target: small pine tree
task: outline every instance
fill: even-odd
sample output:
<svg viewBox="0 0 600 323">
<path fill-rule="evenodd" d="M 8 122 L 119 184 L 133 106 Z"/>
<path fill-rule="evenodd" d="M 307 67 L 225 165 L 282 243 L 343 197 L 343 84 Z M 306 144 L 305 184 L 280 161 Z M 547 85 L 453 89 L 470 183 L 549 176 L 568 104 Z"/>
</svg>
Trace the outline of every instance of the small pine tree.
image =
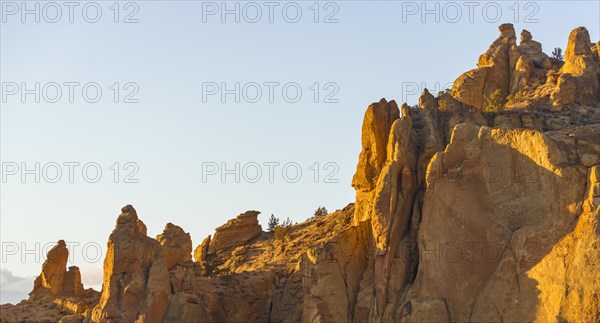
<svg viewBox="0 0 600 323">
<path fill-rule="evenodd" d="M 502 111 L 504 108 L 505 100 L 502 94 L 502 90 L 498 88 L 491 94 L 487 101 L 487 106 L 486 111 L 491 112 L 495 112 Z"/>
<path fill-rule="evenodd" d="M 275 239 L 280 241 L 285 242 L 290 228 L 292 225 L 292 223 L 288 216 L 288 218 L 280 225 L 279 224 L 275 226 L 274 231 Z"/>
<path fill-rule="evenodd" d="M 324 207 L 318 207 L 318 208 L 314 213 L 314 215 L 315 217 L 327 215 L 328 213 L 327 209 Z"/>
<path fill-rule="evenodd" d="M 564 60 L 564 56 L 562 54 L 562 49 L 559 47 L 555 47 L 552 53 L 552 57 L 558 60 L 562 61 Z"/>
<path fill-rule="evenodd" d="M 272 213 L 269 219 L 268 226 L 268 232 L 273 232 L 275 229 L 279 224 L 279 220 L 280 219 L 276 218 Z"/>
<path fill-rule="evenodd" d="M 288 216 L 285 221 L 281 224 L 281 226 L 287 228 L 291 226 L 292 225 L 292 221 L 291 221 Z"/>
</svg>

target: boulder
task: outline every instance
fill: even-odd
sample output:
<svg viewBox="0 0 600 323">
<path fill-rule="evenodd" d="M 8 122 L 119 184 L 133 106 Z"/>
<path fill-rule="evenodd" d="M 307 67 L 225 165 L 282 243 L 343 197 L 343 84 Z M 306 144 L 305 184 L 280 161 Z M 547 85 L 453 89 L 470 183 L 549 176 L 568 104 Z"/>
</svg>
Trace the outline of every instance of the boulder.
<svg viewBox="0 0 600 323">
<path fill-rule="evenodd" d="M 576 89 L 574 102 L 581 104 L 595 104 L 600 97 L 600 88 L 599 84 L 600 68 L 596 54 L 592 52 L 592 45 L 589 34 L 586 28 L 579 27 L 570 32 L 567 47 L 565 51 L 565 62 L 560 71 L 561 74 L 570 74 L 574 79 Z M 558 88 L 554 91 L 561 93 L 556 95 L 560 98 L 563 98 L 562 88 Z M 565 91 L 571 91 L 570 87 Z M 568 103 L 561 103 L 565 105 Z"/>
<path fill-rule="evenodd" d="M 526 30 L 523 30 L 520 35 L 520 42 L 518 48 L 522 55 L 528 57 L 534 66 L 540 68 L 547 66 L 547 61 L 549 57 L 542 51 L 542 44 L 534 40 L 530 32 Z"/>
<path fill-rule="evenodd" d="M 215 233 L 210 241 L 208 249 L 208 255 L 213 254 L 221 250 L 229 248 L 243 245 L 254 238 L 262 234 L 262 228 L 258 223 L 258 215 L 261 213 L 257 211 L 248 211 L 239 215 L 234 219 L 230 220 L 225 224 L 215 229 Z"/>
<path fill-rule="evenodd" d="M 576 102 L 577 90 L 577 81 L 575 77 L 568 73 L 562 73 L 558 78 L 555 89 L 551 96 L 553 100 L 553 106 L 558 108 L 553 109 L 558 112 L 564 106 L 572 105 Z"/>
</svg>

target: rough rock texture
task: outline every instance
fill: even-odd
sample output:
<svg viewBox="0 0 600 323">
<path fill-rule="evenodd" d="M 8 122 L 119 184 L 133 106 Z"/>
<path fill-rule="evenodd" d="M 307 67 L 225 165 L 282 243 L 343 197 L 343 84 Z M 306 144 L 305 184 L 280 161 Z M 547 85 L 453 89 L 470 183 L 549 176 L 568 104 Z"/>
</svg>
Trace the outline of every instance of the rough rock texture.
<svg viewBox="0 0 600 323">
<path fill-rule="evenodd" d="M 210 244 L 211 238 L 209 234 L 203 241 L 201 245 L 197 246 L 197 247 L 194 251 L 194 260 L 199 263 L 201 263 L 205 261 L 208 253 L 208 249 Z"/>
<path fill-rule="evenodd" d="M 265 321 L 278 322 L 297 322 L 315 317 L 327 320 L 349 320 L 352 316 L 347 310 L 353 307 L 355 296 L 351 291 L 346 293 L 347 283 L 356 292 L 360 276 L 367 262 L 365 255 L 370 234 L 369 227 L 363 223 L 360 228 L 355 228 L 350 225 L 354 214 L 353 204 L 343 209 L 290 227 L 284 240 L 276 240 L 273 233 L 265 232 L 248 243 L 242 246 L 228 248 L 206 256 L 204 262 L 208 267 L 202 277 L 198 278 L 200 304 L 204 305 L 202 312 L 207 321 L 261 322 Z M 336 308 L 326 305 L 332 296 L 336 296 Z M 208 244 L 207 239 L 199 247 Z"/>
<path fill-rule="evenodd" d="M 247 211 L 219 228 L 196 247 L 193 254 L 190 234 L 169 222 L 156 240 L 146 236 L 146 229 L 131 206 L 124 207 L 108 243 L 102 297 L 91 311 L 77 305 L 85 296 L 76 267 L 65 269 L 64 242 L 50 251 L 31 296 L 53 304 L 31 300 L 15 305 L 2 305 L 1 321 L 120 322 L 545 322 L 600 322 L 600 105 L 599 70 L 600 43 L 592 44 L 585 28 L 576 28 L 570 35 L 564 63 L 547 56 L 528 31 L 521 31 L 519 46 L 512 24 L 500 25 L 500 36 L 479 59 L 478 68 L 459 76 L 452 89 L 434 96 L 425 89 L 415 108 L 382 99 L 367 108 L 362 127 L 362 147 L 352 184 L 356 191 L 356 202 L 325 216 L 314 217 L 285 229 L 282 237 L 262 230 L 255 211 Z M 500 93 L 505 102 L 492 102 L 493 93 Z M 489 112 L 488 102 L 498 106 Z M 57 254 L 58 264 L 49 262 Z"/>
<path fill-rule="evenodd" d="M 165 227 L 163 233 L 157 236 L 156 239 L 162 247 L 167 267 L 170 268 L 177 264 L 191 261 L 192 241 L 189 233 L 184 232 L 182 228 L 171 223 L 168 223 Z"/>
<path fill-rule="evenodd" d="M 356 208 L 360 210 L 356 215 L 363 215 L 369 219 L 372 206 L 370 203 L 373 199 L 375 191 L 375 180 L 379 175 L 387 158 L 387 147 L 390 130 L 392 124 L 399 116 L 399 112 L 396 102 L 392 101 L 388 103 L 385 99 L 381 99 L 379 103 L 374 103 L 367 108 L 362 127 L 362 143 L 363 149 L 359 157 L 359 166 L 356 173 L 353 178 L 352 185 L 357 191 L 356 202 Z M 363 218 L 355 218 L 355 224 L 363 220 Z"/>
<path fill-rule="evenodd" d="M 99 293 L 91 289 L 84 290 L 79 269 L 75 266 L 70 266 L 67 271 L 66 266 L 68 259 L 68 249 L 64 240 L 58 240 L 57 245 L 48 251 L 47 257 L 42 266 L 42 272 L 36 279 L 28 300 L 24 300 L 16 305 L 8 304 L 0 306 L 0 322 L 15 322 L 20 321 L 43 322 L 56 322 L 66 315 L 83 313 L 97 303 L 99 298 Z"/>
<path fill-rule="evenodd" d="M 596 46 L 591 43 L 588 31 L 583 27 L 574 28 L 569 37 L 564 62 L 549 57 L 543 53 L 541 44 L 533 40 L 530 31 L 522 30 L 520 44 L 516 45 L 515 31 L 512 24 L 504 24 L 499 27 L 501 35 L 479 59 L 476 69 L 467 72 L 458 77 L 454 83 L 451 92 L 452 96 L 462 102 L 484 111 L 491 109 L 489 102 L 494 92 L 498 90 L 508 109 L 528 108 L 537 105 L 553 105 L 555 110 L 559 110 L 564 106 L 569 106 L 574 104 L 595 105 L 598 100 L 600 65 Z"/>
<path fill-rule="evenodd" d="M 148 237 L 140 231 L 140 224 L 136 211 L 130 204 L 121 209 L 122 213 L 118 216 L 115 228 L 109 238 L 107 245 L 107 253 L 104 263 L 104 277 L 102 294 L 98 304 L 91 312 L 89 320 L 94 321 L 109 320 L 122 322 L 126 321 L 155 322 L 161 322 L 168 307 L 170 291 L 169 282 L 169 274 L 161 246 L 156 240 Z"/>
<path fill-rule="evenodd" d="M 66 266 L 68 258 L 68 250 L 64 240 L 60 240 L 47 254 L 47 258 L 42 267 L 42 273 L 37 278 L 34 283 L 34 287 L 30 295 L 29 301 L 41 303 L 53 303 L 62 311 L 76 313 L 82 313 L 95 304 L 98 300 L 99 294 L 91 289 L 85 290 L 81 281 L 81 276 L 79 268 L 75 266 L 70 266 L 66 271 Z"/>
<path fill-rule="evenodd" d="M 189 233 L 186 233 L 181 227 L 168 223 L 165 227 L 163 233 L 157 236 L 157 240 L 162 247 L 169 273 L 169 280 L 171 296 L 168 308 L 165 316 L 163 320 L 167 322 L 196 322 L 197 318 L 206 316 L 204 310 L 198 297 L 199 287 L 196 277 L 200 275 L 199 268 L 192 260 L 192 241 Z"/>
<path fill-rule="evenodd" d="M 548 67 L 551 63 L 548 56 L 542 51 L 542 44 L 538 42 L 533 40 L 532 34 L 528 30 L 523 30 L 520 35 L 520 42 L 518 48 L 522 55 L 529 58 L 534 66 L 539 68 L 544 67 Z"/>
<path fill-rule="evenodd" d="M 560 73 L 564 75 L 567 74 L 571 75 L 571 81 L 574 85 L 576 94 L 574 102 L 586 105 L 594 104 L 598 102 L 599 96 L 599 82 L 600 64 L 598 60 L 598 56 L 592 52 L 592 45 L 588 31 L 584 27 L 580 27 L 573 30 L 569 36 L 568 44 L 565 53 L 565 64 L 560 68 Z"/>
<path fill-rule="evenodd" d="M 79 268 L 75 266 L 70 266 L 64 276 L 62 292 L 67 295 L 79 296 L 83 294 L 84 290 L 83 285 L 81 281 L 81 274 Z"/>
<path fill-rule="evenodd" d="M 402 105 L 402 117 L 391 124 L 380 122 L 380 128 L 363 126 L 363 146 L 353 183 L 371 182 L 357 187 L 355 224 L 370 223 L 372 248 L 354 304 L 352 321 L 386 322 L 391 321 L 598 321 L 600 317 L 600 285 L 588 282 L 597 280 L 596 266 L 600 265 L 597 195 L 600 195 L 596 175 L 600 154 L 600 127 L 598 89 L 593 81 L 576 82 L 568 64 L 579 66 L 582 74 L 597 79 L 597 61 L 585 60 L 592 52 L 587 31 L 579 28 L 572 32 L 568 48 L 583 44 L 580 51 L 572 50 L 563 67 L 552 74 L 562 91 L 558 96 L 552 92 L 557 85 L 545 73 L 561 64 L 541 53 L 541 45 L 532 41 L 530 32 L 523 31 L 520 46 L 514 45 L 514 31 L 510 25 L 502 25 L 500 37 L 479 60 L 479 69 L 465 73 L 455 84 L 450 97 L 445 93 L 434 99 L 426 90 L 419 102 L 420 110 Z M 499 89 L 509 101 L 509 95 L 518 95 L 527 100 L 524 104 L 509 103 L 512 109 L 482 115 L 468 106 L 485 111 L 490 94 Z M 377 154 L 386 157 L 386 162 L 375 168 L 365 158 L 372 149 L 369 138 L 389 131 L 388 146 Z M 467 95 L 466 78 L 478 79 L 475 97 Z M 332 296 L 321 308 L 339 308 L 338 299 Z M 368 125 L 372 117 L 368 110 L 364 121 Z M 365 198 L 363 187 L 369 187 L 371 194 Z M 376 134 L 364 133 L 365 129 L 377 129 Z M 309 321 L 320 321 L 314 315 Z M 583 281 L 576 277 L 592 277 Z M 353 288 L 345 288 L 354 295 Z"/>
<path fill-rule="evenodd" d="M 571 230 L 571 225 L 581 213 L 581 204 L 585 188 L 585 168 L 568 163 L 578 156 L 568 156 L 550 137 L 535 131 L 494 129 L 465 124 L 456 127 L 449 145 L 431 161 L 428 176 L 418 240 L 420 258 L 416 280 L 407 300 L 428 298 L 445 300 L 449 317 L 457 321 L 527 321 L 539 319 L 531 309 L 538 307 L 538 295 L 541 288 L 528 272 L 557 241 Z M 571 187 L 567 192 L 563 187 Z"/>
<path fill-rule="evenodd" d="M 511 79 L 511 73 L 514 68 L 519 55 L 516 46 L 516 40 L 515 31 L 512 24 L 504 24 L 499 27 L 500 32 L 500 36 L 490 47 L 486 52 L 480 56 L 477 65 L 478 68 L 467 72 L 463 74 L 453 83 L 452 94 L 458 100 L 483 110 L 487 107 L 487 100 L 493 92 L 499 89 L 504 97 L 508 96 L 509 92 Z"/>
<path fill-rule="evenodd" d="M 30 294 L 30 296 L 35 297 L 41 294 L 51 293 L 53 295 L 57 295 L 61 293 L 66 272 L 66 267 L 68 259 L 68 250 L 64 240 L 59 240 L 56 245 L 47 253 L 47 257 L 42 266 L 42 272 L 36 279 L 34 283 L 34 288 Z"/>
<path fill-rule="evenodd" d="M 231 247 L 243 245 L 252 239 L 260 235 L 262 231 L 262 227 L 258 223 L 258 215 L 261 213 L 257 211 L 248 211 L 241 214 L 224 225 L 217 228 L 213 237 L 210 241 L 208 249 L 208 254 L 214 254 L 219 251 Z"/>
<path fill-rule="evenodd" d="M 352 321 L 353 313 L 348 310 L 355 307 L 361 277 L 367 264 L 367 257 L 369 230 L 364 224 L 358 226 L 347 228 L 332 240 L 309 249 L 303 254 L 300 264 L 300 271 L 302 275 L 302 282 L 304 295 L 303 300 L 302 321 L 309 322 L 347 322 Z"/>
</svg>

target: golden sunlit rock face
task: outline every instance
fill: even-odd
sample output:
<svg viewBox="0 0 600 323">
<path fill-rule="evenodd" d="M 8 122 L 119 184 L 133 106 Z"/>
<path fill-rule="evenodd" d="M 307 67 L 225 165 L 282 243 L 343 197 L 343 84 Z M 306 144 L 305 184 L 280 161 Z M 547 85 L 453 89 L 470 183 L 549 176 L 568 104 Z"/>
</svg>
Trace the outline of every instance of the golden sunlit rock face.
<svg viewBox="0 0 600 323">
<path fill-rule="evenodd" d="M 170 293 L 169 274 L 163 250 L 159 242 L 146 236 L 143 223 L 138 219 L 137 212 L 130 204 L 121 209 L 122 213 L 118 216 L 115 228 L 109 237 L 107 254 L 104 263 L 104 275 L 102 295 L 99 302 L 88 314 L 86 321 L 101 321 L 105 320 L 122 322 L 143 321 L 161 321 L 167 309 Z"/>
<path fill-rule="evenodd" d="M 119 322 L 516 322 L 599 322 L 600 314 L 600 43 L 592 44 L 586 28 L 578 27 L 570 33 L 564 61 L 547 56 L 528 30 L 521 31 L 519 44 L 512 24 L 500 25 L 500 36 L 479 59 L 477 68 L 458 76 L 451 90 L 434 95 L 425 90 L 415 108 L 382 99 L 366 108 L 362 129 L 362 147 L 352 185 L 356 191 L 356 200 L 344 208 L 294 225 L 280 225 L 272 232 L 265 232 L 258 221 L 258 211 L 246 211 L 218 228 L 201 243 L 192 244 L 190 233 L 170 222 L 155 239 L 147 236 L 147 229 L 131 205 L 123 207 L 108 241 L 102 292 L 84 290 L 78 267 L 66 268 L 68 251 L 63 240 L 50 250 L 28 300 L 16 305 L 2 305 L 1 321 Z"/>
<path fill-rule="evenodd" d="M 29 299 L 23 301 L 17 305 L 2 305 L 0 321 L 6 322 L 19 322 L 23 321 L 40 322 L 55 322 L 61 319 L 67 313 L 80 313 L 80 316 L 98 303 L 100 293 L 91 289 L 84 290 L 81 280 L 81 274 L 77 266 L 66 267 L 69 255 L 68 249 L 64 240 L 59 240 L 55 246 L 49 250 L 43 263 L 41 273 L 35 280 L 33 289 L 29 294 Z"/>
</svg>

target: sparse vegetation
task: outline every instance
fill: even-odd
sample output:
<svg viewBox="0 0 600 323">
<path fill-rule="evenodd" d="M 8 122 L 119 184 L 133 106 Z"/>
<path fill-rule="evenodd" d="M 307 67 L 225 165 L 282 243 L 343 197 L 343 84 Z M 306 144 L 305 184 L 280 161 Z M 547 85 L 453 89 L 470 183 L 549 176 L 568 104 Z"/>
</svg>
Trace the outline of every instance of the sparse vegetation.
<svg viewBox="0 0 600 323">
<path fill-rule="evenodd" d="M 514 95 L 510 94 L 507 98 L 507 105 L 518 103 L 523 101 L 523 94 L 520 92 L 519 92 Z"/>
<path fill-rule="evenodd" d="M 280 240 L 281 242 L 285 242 L 290 228 L 292 225 L 291 219 L 287 218 L 282 224 L 278 224 L 275 226 L 273 231 L 275 240 Z"/>
<path fill-rule="evenodd" d="M 310 221 L 314 220 L 318 217 L 323 216 L 329 214 L 326 208 L 324 207 L 318 207 L 316 211 L 315 210 L 314 215 L 306 219 L 308 220 L 305 221 Z"/>
<path fill-rule="evenodd" d="M 491 94 L 487 101 L 487 104 L 486 111 L 491 112 L 498 112 L 504 110 L 504 105 L 506 101 L 502 94 L 502 89 L 498 88 Z"/>
<path fill-rule="evenodd" d="M 314 215 L 315 217 L 327 215 L 328 213 L 327 209 L 324 207 L 318 207 L 318 208 L 314 213 Z"/>
<path fill-rule="evenodd" d="M 563 61 L 564 61 L 564 57 L 562 53 L 562 49 L 560 47 L 556 47 L 552 52 L 552 57 L 558 60 Z"/>
<path fill-rule="evenodd" d="M 269 219 L 268 226 L 268 232 L 273 232 L 276 227 L 278 226 L 279 222 L 279 218 L 276 218 L 272 213 Z"/>
</svg>

